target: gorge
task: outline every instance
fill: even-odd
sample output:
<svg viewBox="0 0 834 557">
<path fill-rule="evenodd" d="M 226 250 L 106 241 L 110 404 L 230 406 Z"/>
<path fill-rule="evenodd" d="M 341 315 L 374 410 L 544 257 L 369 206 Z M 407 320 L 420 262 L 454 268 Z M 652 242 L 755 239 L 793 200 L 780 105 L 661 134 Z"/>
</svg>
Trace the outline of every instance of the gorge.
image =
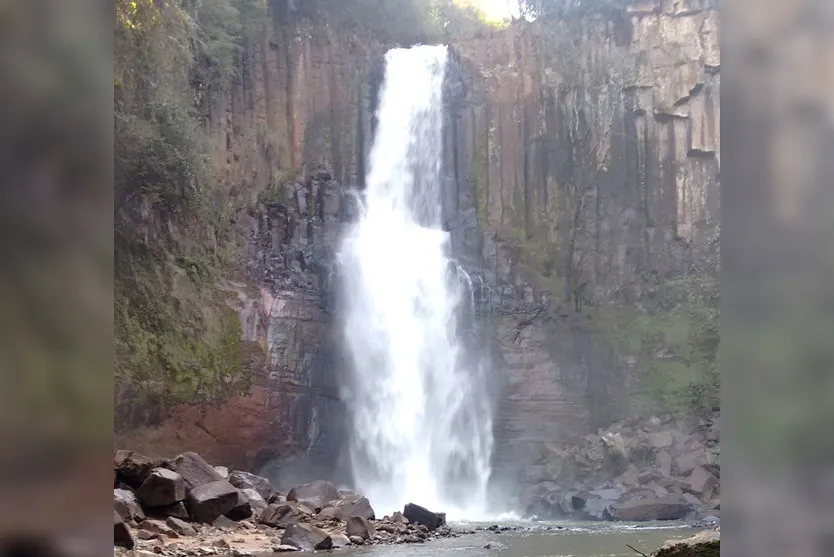
<svg viewBox="0 0 834 557">
<path fill-rule="evenodd" d="M 116 133 L 152 150 L 182 133 L 175 119 L 157 143 L 136 122 L 134 107 L 170 86 L 200 99 L 198 121 L 212 169 L 210 232 L 184 222 L 156 196 L 129 196 L 121 210 L 131 268 L 117 277 L 117 308 L 124 287 L 123 358 L 117 367 L 117 445 L 157 458 L 192 449 L 214 463 L 269 475 L 280 486 L 321 478 L 358 485 L 370 497 L 379 478 L 394 484 L 426 476 L 428 505 L 454 506 L 458 489 L 487 499 L 486 479 L 499 495 L 483 507 L 542 512 L 543 495 L 558 493 L 545 512 L 561 506 L 565 489 L 628 476 L 633 487 L 659 494 L 698 492 L 699 503 L 713 509 L 717 493 L 717 438 L 714 364 L 720 151 L 719 117 L 720 27 L 716 4 L 709 0 L 623 0 L 616 10 L 571 13 L 498 27 L 483 25 L 436 42 L 449 44 L 444 73 L 432 73 L 416 59 L 404 60 L 395 96 L 402 113 L 385 103 L 391 70 L 384 53 L 422 38 L 396 36 L 401 30 L 342 20 L 324 4 L 274 0 L 262 5 L 257 32 L 243 38 L 227 80 L 198 88 L 193 74 L 176 83 L 159 78 L 151 94 L 126 70 L 116 94 L 126 116 L 117 122 Z M 419 133 L 432 135 L 431 150 L 403 165 L 410 102 L 417 103 L 431 82 L 439 88 Z M 429 309 L 436 325 L 425 342 L 389 325 L 393 314 L 411 316 Z M 153 297 L 200 325 L 163 325 L 157 339 L 138 307 L 160 318 Z M 428 386 L 397 382 L 402 366 L 420 366 L 426 360 L 450 382 Z M 400 179 L 430 185 L 436 204 L 405 195 Z M 417 422 L 443 457 L 426 452 L 408 431 Z M 165 170 L 123 165 L 124 183 Z M 213 276 L 202 252 L 215 261 L 225 249 L 236 255 Z M 225 349 L 205 356 L 187 340 L 193 336 Z M 467 428 L 427 427 L 466 413 Z M 593 481 L 561 464 L 588 461 Z M 163 378 L 135 363 L 160 357 Z M 610 446 L 629 456 L 625 463 L 608 462 Z M 417 497 L 403 488 L 391 509 Z M 452 307 L 458 307 L 453 338 L 446 335 Z M 641 479 L 646 468 L 664 469 L 669 458 L 669 472 Z M 457 350 L 469 356 L 462 367 L 449 360 Z M 379 470 L 360 476 L 370 454 Z M 464 371 L 478 379 L 458 384 L 453 374 Z M 140 283 L 138 269 L 151 268 L 149 283 Z M 458 469 L 437 469 L 456 455 Z M 165 264 L 143 264 L 147 252 Z M 202 245 L 177 252 L 189 240 Z M 687 481 L 705 472 L 697 488 Z M 386 203 L 399 211 L 374 212 Z M 152 292 L 138 302 L 134 292 Z"/>
</svg>

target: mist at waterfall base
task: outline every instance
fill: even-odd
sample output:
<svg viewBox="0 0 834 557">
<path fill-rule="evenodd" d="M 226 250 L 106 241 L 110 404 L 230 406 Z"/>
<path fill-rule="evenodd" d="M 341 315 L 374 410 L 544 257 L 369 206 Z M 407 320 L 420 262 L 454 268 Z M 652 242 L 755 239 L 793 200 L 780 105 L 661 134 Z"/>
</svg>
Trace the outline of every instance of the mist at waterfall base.
<svg viewBox="0 0 834 557">
<path fill-rule="evenodd" d="M 350 418 L 350 457 L 355 487 L 369 498 L 380 516 L 400 509 L 409 501 L 447 514 L 450 519 L 475 519 L 485 516 L 493 441 L 491 408 L 484 387 L 487 367 L 468 355 L 462 333 L 462 316 L 472 312 L 472 290 L 467 274 L 450 258 L 449 235 L 442 228 L 441 186 L 443 122 L 443 86 L 448 54 L 446 46 L 419 46 L 388 51 L 377 113 L 378 122 L 357 224 L 347 233 L 339 254 L 344 318 L 344 338 L 352 369 L 343 384 L 342 396 Z"/>
</svg>

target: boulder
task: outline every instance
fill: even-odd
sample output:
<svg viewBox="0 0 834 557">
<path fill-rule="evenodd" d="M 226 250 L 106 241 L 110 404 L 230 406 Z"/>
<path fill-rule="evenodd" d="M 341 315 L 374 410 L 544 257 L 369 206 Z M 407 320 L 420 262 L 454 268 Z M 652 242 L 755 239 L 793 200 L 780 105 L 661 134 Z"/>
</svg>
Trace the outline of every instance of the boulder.
<svg viewBox="0 0 834 557">
<path fill-rule="evenodd" d="M 197 535 L 197 531 L 195 527 L 187 522 L 178 518 L 170 516 L 166 520 L 166 525 L 177 533 L 182 536 L 193 536 Z"/>
<path fill-rule="evenodd" d="M 288 552 L 296 552 L 301 550 L 295 546 L 289 545 L 279 545 L 272 548 L 272 551 L 277 553 Z"/>
<path fill-rule="evenodd" d="M 127 549 L 133 549 L 135 543 L 131 532 L 118 513 L 114 509 L 114 546 L 123 547 Z"/>
<path fill-rule="evenodd" d="M 655 461 L 656 467 L 659 472 L 663 477 L 667 477 L 671 475 L 672 465 L 672 457 L 666 449 L 658 451 Z"/>
<path fill-rule="evenodd" d="M 148 540 L 157 539 L 159 536 L 159 534 L 145 529 L 140 529 L 136 531 L 136 537 L 141 540 Z"/>
<path fill-rule="evenodd" d="M 151 532 L 159 535 L 163 535 L 171 538 L 175 538 L 179 537 L 178 533 L 164 522 L 152 519 L 146 519 L 138 525 L 139 529 Z"/>
<path fill-rule="evenodd" d="M 239 489 L 253 489 L 258 492 L 265 501 L 268 501 L 273 492 L 272 484 L 267 478 L 253 474 L 248 472 L 235 470 L 229 473 L 229 482 Z"/>
<path fill-rule="evenodd" d="M 628 488 L 634 487 L 640 484 L 639 477 L 639 473 L 636 467 L 631 463 L 624 472 L 620 476 L 617 481 L 621 485 Z"/>
<path fill-rule="evenodd" d="M 147 507 L 161 507 L 173 504 L 184 499 L 186 494 L 186 486 L 181 476 L 176 472 L 163 468 L 154 468 L 136 492 L 138 499 Z"/>
<path fill-rule="evenodd" d="M 445 513 L 436 513 L 418 505 L 411 503 L 407 503 L 404 508 L 403 515 L 412 523 L 424 524 L 430 530 L 434 530 L 446 524 Z"/>
<path fill-rule="evenodd" d="M 357 545 L 364 545 L 365 540 L 363 537 L 355 535 L 351 535 L 353 536 L 349 536 L 349 540 L 352 544 Z"/>
<path fill-rule="evenodd" d="M 293 502 L 286 502 L 288 503 L 271 504 L 262 510 L 258 518 L 258 522 L 273 527 L 285 527 L 298 522 L 306 517 L 305 513 L 299 509 L 297 504 Z"/>
<path fill-rule="evenodd" d="M 375 530 L 374 525 L 369 521 L 361 517 L 355 516 L 349 519 L 346 524 L 346 533 L 349 537 L 358 536 L 366 540 L 370 540 L 374 538 Z"/>
<path fill-rule="evenodd" d="M 653 447 L 657 449 L 667 448 L 672 446 L 673 442 L 673 437 L 671 432 L 667 430 L 668 431 L 661 431 L 653 433 L 649 435 L 649 444 Z"/>
<path fill-rule="evenodd" d="M 145 515 L 136 496 L 132 491 L 121 489 L 114 489 L 114 509 L 124 521 L 128 522 L 132 521 L 138 523 L 145 519 Z"/>
<path fill-rule="evenodd" d="M 149 510 L 153 516 L 168 517 L 170 516 L 184 520 L 189 520 L 190 516 L 184 502 L 183 501 L 179 501 L 173 504 L 161 507 L 156 507 Z"/>
<path fill-rule="evenodd" d="M 617 520 L 638 522 L 658 520 L 680 520 L 693 510 L 693 506 L 681 498 L 671 496 L 664 498 L 651 498 L 612 504 L 607 511 L 611 519 Z"/>
<path fill-rule="evenodd" d="M 215 471 L 224 479 L 229 479 L 229 475 L 230 473 L 228 468 L 224 466 L 214 466 Z"/>
<path fill-rule="evenodd" d="M 341 499 L 331 502 L 332 507 L 336 509 L 337 517 L 341 521 L 346 522 L 350 518 L 354 516 L 359 516 L 366 519 L 371 520 L 375 519 L 375 514 L 374 510 L 371 506 L 369 500 L 365 497 L 356 495 L 350 498 Z"/>
<path fill-rule="evenodd" d="M 220 515 L 211 523 L 212 527 L 222 530 L 227 531 L 232 531 L 237 530 L 239 526 L 238 522 L 231 519 L 224 515 Z"/>
<path fill-rule="evenodd" d="M 316 515 L 316 519 L 324 521 L 333 521 L 340 520 L 338 510 L 334 507 L 325 507 Z"/>
<path fill-rule="evenodd" d="M 656 482 L 651 482 L 645 486 L 647 489 L 651 490 L 654 495 L 659 498 L 663 498 L 669 495 L 669 491 L 665 488 L 660 485 Z"/>
<path fill-rule="evenodd" d="M 188 490 L 192 490 L 203 485 L 219 481 L 224 480 L 222 476 L 214 467 L 209 464 L 199 455 L 193 452 L 186 452 L 176 457 L 169 465 L 173 470 L 182 476 Z"/>
<path fill-rule="evenodd" d="M 133 451 L 121 450 L 117 450 L 114 454 L 114 469 L 117 480 L 122 482 L 135 489 L 142 485 L 142 484 L 149 475 L 154 467 L 153 461 L 147 457 Z"/>
<path fill-rule="evenodd" d="M 341 495 L 332 483 L 323 480 L 320 480 L 298 486 L 291 489 L 287 495 L 287 500 L 302 503 L 314 510 L 318 512 L 323 508 L 331 501 L 340 499 Z"/>
<path fill-rule="evenodd" d="M 216 518 L 233 510 L 238 504 L 239 491 L 226 480 L 218 480 L 213 482 L 206 483 L 191 489 L 187 499 L 187 505 L 191 516 L 196 522 L 212 523 Z"/>
<path fill-rule="evenodd" d="M 697 467 L 703 465 L 707 459 L 706 450 L 702 448 L 697 448 L 681 455 L 674 459 L 674 464 L 673 468 L 679 476 L 687 476 Z"/>
<path fill-rule="evenodd" d="M 253 511 L 263 509 L 267 507 L 267 503 L 259 492 L 252 488 L 244 488 L 238 490 L 248 499 L 249 505 Z"/>
<path fill-rule="evenodd" d="M 326 550 L 332 548 L 332 537 L 325 531 L 312 525 L 304 524 L 291 524 L 286 529 L 281 537 L 280 544 L 293 546 L 305 551 Z"/>
<path fill-rule="evenodd" d="M 712 498 L 714 492 L 718 484 L 717 478 L 712 474 L 702 467 L 697 466 L 685 480 L 686 484 L 684 490 L 697 496 L 704 500 L 708 500 Z"/>
<path fill-rule="evenodd" d="M 334 549 L 346 547 L 351 544 L 350 540 L 347 535 L 331 533 L 330 535 L 332 542 L 332 548 Z"/>
<path fill-rule="evenodd" d="M 392 516 L 392 520 L 394 523 L 405 524 L 409 524 L 409 520 L 406 518 L 404 516 L 401 512 L 397 511 L 395 511 Z"/>
<path fill-rule="evenodd" d="M 253 509 L 247 496 L 240 490 L 238 490 L 236 506 L 224 516 L 236 521 L 244 520 L 251 517 L 253 513 Z M 255 492 L 258 497 L 261 496 Z"/>
</svg>

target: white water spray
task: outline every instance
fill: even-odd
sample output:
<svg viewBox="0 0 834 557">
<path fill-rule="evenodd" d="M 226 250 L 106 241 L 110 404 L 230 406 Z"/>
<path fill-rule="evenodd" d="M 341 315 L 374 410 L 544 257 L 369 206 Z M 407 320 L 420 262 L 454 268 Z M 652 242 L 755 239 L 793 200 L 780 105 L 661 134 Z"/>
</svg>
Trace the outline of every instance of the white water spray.
<svg viewBox="0 0 834 557">
<path fill-rule="evenodd" d="M 346 238 L 339 255 L 343 270 L 346 342 L 352 361 L 353 374 L 342 392 L 352 419 L 351 457 L 356 487 L 370 499 L 380 515 L 400 509 L 408 501 L 448 513 L 449 519 L 483 517 L 492 448 L 492 419 L 480 366 L 467 356 L 460 334 L 461 310 L 471 312 L 471 280 L 449 257 L 449 234 L 441 229 L 441 171 L 443 126 L 443 87 L 447 57 L 446 46 L 419 46 L 408 49 L 393 49 L 386 54 L 386 70 L 378 111 L 378 126 L 372 150 L 360 220 Z"/>
</svg>

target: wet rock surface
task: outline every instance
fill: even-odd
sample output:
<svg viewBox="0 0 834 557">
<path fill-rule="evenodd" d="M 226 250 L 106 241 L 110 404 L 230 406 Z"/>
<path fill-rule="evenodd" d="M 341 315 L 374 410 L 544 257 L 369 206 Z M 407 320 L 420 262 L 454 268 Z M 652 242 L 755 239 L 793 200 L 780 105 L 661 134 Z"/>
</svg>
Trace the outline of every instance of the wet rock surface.
<svg viewBox="0 0 834 557">
<path fill-rule="evenodd" d="M 360 545 L 422 543 L 444 537 L 453 537 L 474 531 L 455 531 L 445 524 L 445 513 L 428 510 L 416 504 L 409 504 L 401 511 L 377 520 L 369 501 L 359 493 L 338 490 L 330 482 L 318 481 L 294 487 L 285 495 L 276 491 L 268 479 L 243 471 L 229 470 L 227 481 L 218 470 L 195 453 L 187 453 L 171 460 L 158 461 L 163 467 L 150 469 L 139 487 L 135 491 L 122 482 L 122 487 L 114 489 L 114 547 L 134 550 L 136 554 L 182 556 L 232 555 L 243 556 L 274 552 L 334 550 Z M 118 478 L 118 466 L 125 468 L 123 455 L 113 461 Z M 130 453 L 134 462 L 147 462 L 141 455 Z M 176 467 L 189 478 L 188 482 L 171 468 Z M 269 493 L 270 505 L 264 501 L 263 493 Z M 136 494 L 140 491 L 148 492 L 144 499 Z M 163 506 L 155 505 L 161 501 L 168 502 Z"/>
</svg>

